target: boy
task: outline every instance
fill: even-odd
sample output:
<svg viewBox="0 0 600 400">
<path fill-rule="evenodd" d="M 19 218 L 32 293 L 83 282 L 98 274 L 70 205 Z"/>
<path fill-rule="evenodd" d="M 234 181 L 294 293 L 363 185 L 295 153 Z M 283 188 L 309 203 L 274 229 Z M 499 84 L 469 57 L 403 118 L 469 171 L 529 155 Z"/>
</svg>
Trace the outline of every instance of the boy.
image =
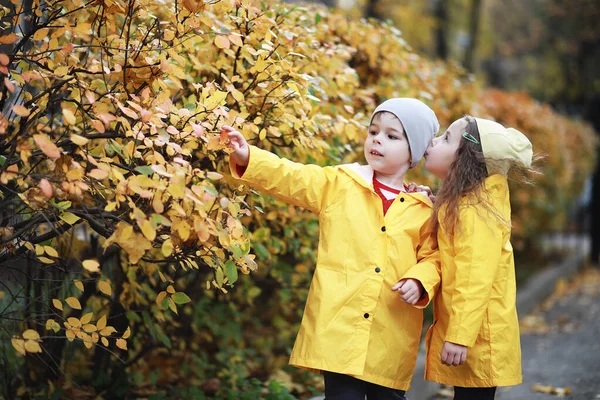
<svg viewBox="0 0 600 400">
<path fill-rule="evenodd" d="M 433 205 L 425 193 L 408 193 L 404 180 L 405 173 L 418 164 L 439 127 L 435 113 L 421 101 L 408 98 L 395 98 L 382 103 L 373 113 L 364 147 L 367 165 L 356 164 L 327 167 L 295 163 L 249 145 L 241 134 L 232 128 L 224 127 L 231 148 L 230 165 L 233 175 L 254 187 L 296 205 L 311 210 L 319 215 L 320 233 L 317 264 L 309 292 L 301 325 L 290 360 L 291 365 L 310 370 L 324 372 L 326 399 L 404 399 L 404 391 L 408 390 L 415 365 L 422 325 L 422 310 L 409 305 L 425 308 L 439 283 L 439 262 L 436 242 L 428 222 Z M 399 291 L 404 304 L 393 291 Z"/>
</svg>

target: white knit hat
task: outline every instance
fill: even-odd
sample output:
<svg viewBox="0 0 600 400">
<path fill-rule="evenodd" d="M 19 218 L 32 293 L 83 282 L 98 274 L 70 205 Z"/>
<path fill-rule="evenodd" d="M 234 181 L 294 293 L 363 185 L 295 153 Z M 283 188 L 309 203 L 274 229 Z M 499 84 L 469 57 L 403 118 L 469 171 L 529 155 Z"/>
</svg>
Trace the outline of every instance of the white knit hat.
<svg viewBox="0 0 600 400">
<path fill-rule="evenodd" d="M 498 174 L 506 175 L 512 164 L 516 164 L 527 168 L 531 167 L 532 157 L 532 145 L 526 136 L 519 131 L 513 128 L 506 128 L 500 124 L 491 120 L 479 118 L 474 118 L 477 124 L 483 152 L 486 162 L 486 167 L 489 175 Z"/>
<path fill-rule="evenodd" d="M 439 129 L 439 124 L 436 116 L 432 109 L 422 102 L 413 98 L 392 98 L 379 105 L 372 114 L 371 123 L 374 116 L 379 112 L 385 111 L 393 114 L 401 121 L 407 136 L 412 157 L 411 169 L 419 163 Z"/>
</svg>

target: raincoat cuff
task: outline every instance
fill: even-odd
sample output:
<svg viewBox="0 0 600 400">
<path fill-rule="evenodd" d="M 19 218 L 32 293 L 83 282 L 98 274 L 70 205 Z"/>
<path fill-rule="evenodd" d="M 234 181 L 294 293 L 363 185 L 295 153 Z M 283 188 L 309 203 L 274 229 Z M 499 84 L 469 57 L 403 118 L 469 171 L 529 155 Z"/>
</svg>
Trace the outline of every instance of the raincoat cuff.
<svg viewBox="0 0 600 400">
<path fill-rule="evenodd" d="M 242 179 L 250 164 L 250 160 L 252 159 L 252 146 L 248 146 L 250 147 L 249 156 L 249 161 L 247 166 L 241 166 L 234 162 L 232 158 L 230 156 L 229 163 L 230 171 L 233 177 L 237 179 Z"/>
<path fill-rule="evenodd" d="M 450 342 L 456 344 L 468 347 L 472 347 L 475 343 L 476 337 L 472 339 L 460 334 L 453 334 L 451 333 L 446 335 L 447 336 L 443 339 L 447 342 Z M 448 332 L 452 331 L 449 327 Z"/>
</svg>

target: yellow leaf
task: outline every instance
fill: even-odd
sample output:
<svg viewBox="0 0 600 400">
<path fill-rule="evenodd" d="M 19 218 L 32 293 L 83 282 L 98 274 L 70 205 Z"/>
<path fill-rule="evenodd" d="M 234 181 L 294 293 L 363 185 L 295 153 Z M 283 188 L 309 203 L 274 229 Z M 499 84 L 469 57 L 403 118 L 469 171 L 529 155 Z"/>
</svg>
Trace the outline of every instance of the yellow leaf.
<svg viewBox="0 0 600 400">
<path fill-rule="evenodd" d="M 84 137 L 76 134 L 71 134 L 70 139 L 73 143 L 79 146 L 83 146 L 87 144 L 89 141 L 90 140 Z"/>
<path fill-rule="evenodd" d="M 45 253 L 52 257 L 54 257 L 58 258 L 59 256 L 56 250 L 53 248 L 49 246 L 44 246 Z"/>
<path fill-rule="evenodd" d="M 39 340 L 40 338 L 39 333 L 36 331 L 32 329 L 29 329 L 24 332 L 23 332 L 22 336 L 24 339 L 35 340 Z"/>
<path fill-rule="evenodd" d="M 169 308 L 176 314 L 178 314 L 177 308 L 175 303 L 174 302 L 170 297 L 168 300 L 168 302 Z"/>
<path fill-rule="evenodd" d="M 88 176 L 98 180 L 102 180 L 106 178 L 107 177 L 109 173 L 106 171 L 99 169 L 92 169 L 88 174 Z"/>
<path fill-rule="evenodd" d="M 120 241 L 127 241 L 133 234 L 134 233 L 133 226 L 127 224 L 123 229 L 119 238 Z"/>
<path fill-rule="evenodd" d="M 84 339 L 84 346 L 89 349 L 91 349 L 93 345 L 92 341 L 90 340 L 92 339 Z"/>
<path fill-rule="evenodd" d="M 11 342 L 13 346 L 17 352 L 23 355 L 25 355 L 26 351 L 24 346 L 25 342 L 23 339 L 17 338 L 13 338 L 12 337 Z"/>
<path fill-rule="evenodd" d="M 112 293 L 112 291 L 111 287 L 109 283 L 105 281 L 99 281 L 98 284 L 98 289 L 103 293 L 110 297 Z"/>
<path fill-rule="evenodd" d="M 26 117 L 30 115 L 30 111 L 25 107 L 20 105 L 14 105 L 12 108 L 15 114 L 21 117 Z"/>
<path fill-rule="evenodd" d="M 55 261 L 46 257 L 38 257 L 39 261 L 40 261 L 45 264 L 54 264 L 55 262 Z"/>
<path fill-rule="evenodd" d="M 65 300 L 66 302 L 71 308 L 81 310 L 81 305 L 78 299 L 74 297 L 70 297 Z"/>
<path fill-rule="evenodd" d="M 44 254 L 44 247 L 40 245 L 36 244 L 35 247 L 35 252 L 37 256 L 40 256 Z"/>
<path fill-rule="evenodd" d="M 73 317 L 69 317 L 67 320 L 67 322 L 71 327 L 75 327 L 76 328 L 81 326 L 81 321 L 77 318 Z"/>
<path fill-rule="evenodd" d="M 33 36 L 33 38 L 35 41 L 39 41 L 44 39 L 44 38 L 48 36 L 49 29 L 47 28 L 41 28 L 43 29 L 38 29 Z"/>
<path fill-rule="evenodd" d="M 97 329 L 97 327 L 93 324 L 86 324 L 81 328 L 86 332 L 91 333 L 96 331 Z"/>
<path fill-rule="evenodd" d="M 78 289 L 83 292 L 84 290 L 84 286 L 82 282 L 78 280 L 74 280 L 73 282 L 74 284 L 77 288 Z"/>
<path fill-rule="evenodd" d="M 206 109 L 211 110 L 218 106 L 219 105 L 225 100 L 227 96 L 227 92 L 224 92 L 219 90 L 215 90 L 213 94 L 204 101 L 203 104 Z"/>
<path fill-rule="evenodd" d="M 66 124 L 67 125 L 72 125 L 76 124 L 76 118 L 73 112 L 69 109 L 63 109 L 62 112 L 64 120 L 64 121 Z"/>
<path fill-rule="evenodd" d="M 71 225 L 73 225 L 81 218 L 70 212 L 65 212 L 60 215 L 60 219 Z"/>
<path fill-rule="evenodd" d="M 81 324 L 88 324 L 91 320 L 93 316 L 93 312 L 89 312 L 91 313 L 87 313 L 81 317 L 81 321 L 80 319 Z"/>
<path fill-rule="evenodd" d="M 156 303 L 160 306 L 161 303 L 167 294 L 165 291 L 161 291 L 157 296 L 156 301 Z"/>
<path fill-rule="evenodd" d="M 156 236 L 156 232 L 151 223 L 149 220 L 144 220 L 140 227 L 144 236 L 149 240 L 152 241 L 154 240 Z"/>
<path fill-rule="evenodd" d="M 57 77 L 62 77 L 68 74 L 69 68 L 68 66 L 60 66 L 54 70 L 54 75 L 59 76 Z"/>
<path fill-rule="evenodd" d="M 264 140 L 266 137 L 267 132 L 264 128 L 260 130 L 259 134 L 259 138 L 260 140 Z"/>
<path fill-rule="evenodd" d="M 223 49 L 229 49 L 230 47 L 230 42 L 228 38 L 226 36 L 222 35 L 216 35 L 214 42 L 217 47 Z"/>
<path fill-rule="evenodd" d="M 127 350 L 127 342 L 123 339 L 117 339 L 116 342 L 117 347 L 118 347 L 123 350 Z"/>
<path fill-rule="evenodd" d="M 165 257 L 169 257 L 172 254 L 173 250 L 173 245 L 171 239 L 168 239 L 164 241 L 161 248 L 162 253 Z"/>
<path fill-rule="evenodd" d="M 232 44 L 233 43 L 235 45 L 240 47 L 243 46 L 243 42 L 241 36 L 240 36 L 237 34 L 233 33 L 229 35 L 228 38 Z"/>
<path fill-rule="evenodd" d="M 175 290 L 172 285 L 169 285 L 167 288 L 167 292 L 171 294 L 174 294 L 175 292 Z"/>
<path fill-rule="evenodd" d="M 129 337 L 131 333 L 131 330 L 129 326 L 122 336 L 123 340 L 124 339 L 130 338 Z"/>
<path fill-rule="evenodd" d="M 103 330 L 106 326 L 107 322 L 107 318 L 104 314 L 96 323 L 96 325 L 99 330 Z"/>
<path fill-rule="evenodd" d="M 234 89 L 230 92 L 234 98 L 237 102 L 241 102 L 244 101 L 244 94 L 238 90 L 236 89 Z"/>
<path fill-rule="evenodd" d="M 42 350 L 38 342 L 36 341 L 30 340 L 26 340 L 24 346 L 26 351 L 32 353 L 40 353 L 43 351 Z"/>
<path fill-rule="evenodd" d="M 74 330 L 70 329 L 66 330 L 65 334 L 68 340 L 72 342 L 73 341 L 75 337 L 75 333 Z"/>
<path fill-rule="evenodd" d="M 55 321 L 51 319 L 49 319 L 46 323 L 46 330 L 51 330 L 55 332 L 56 334 L 60 329 L 60 325 Z"/>
<path fill-rule="evenodd" d="M 61 301 L 57 299 L 53 299 L 52 301 L 55 308 L 56 308 L 62 311 L 63 310 L 63 306 Z"/>
<path fill-rule="evenodd" d="M 189 224 L 185 221 L 181 221 L 177 227 L 177 231 L 182 240 L 186 241 L 189 237 L 191 228 Z"/>
<path fill-rule="evenodd" d="M 99 265 L 98 261 L 89 259 L 91 260 L 86 260 L 82 262 L 83 267 L 90 272 L 99 272 Z"/>
<path fill-rule="evenodd" d="M 108 326 L 100 330 L 100 334 L 104 336 L 108 336 L 117 331 L 112 326 Z"/>
<path fill-rule="evenodd" d="M 80 20 L 74 28 L 75 32 L 82 34 L 88 34 L 92 33 L 91 30 L 91 24 L 88 22 L 82 22 Z"/>
<path fill-rule="evenodd" d="M 102 344 L 106 347 L 110 346 L 109 345 L 109 344 L 108 340 L 104 337 L 102 337 L 101 340 Z"/>
</svg>

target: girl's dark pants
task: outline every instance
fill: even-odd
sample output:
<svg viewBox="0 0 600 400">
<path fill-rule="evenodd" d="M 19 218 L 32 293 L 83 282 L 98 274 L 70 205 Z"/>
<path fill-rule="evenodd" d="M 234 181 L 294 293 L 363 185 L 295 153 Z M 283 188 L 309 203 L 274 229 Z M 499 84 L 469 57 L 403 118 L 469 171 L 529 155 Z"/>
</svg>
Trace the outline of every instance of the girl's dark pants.
<svg viewBox="0 0 600 400">
<path fill-rule="evenodd" d="M 365 395 L 368 400 L 408 400 L 405 396 L 405 391 L 388 388 L 360 380 L 351 376 L 324 371 L 325 389 L 325 400 L 365 400 Z"/>
<path fill-rule="evenodd" d="M 454 400 L 494 400 L 496 389 L 496 387 L 488 388 L 467 388 L 455 386 L 454 388 L 455 390 Z"/>
</svg>

